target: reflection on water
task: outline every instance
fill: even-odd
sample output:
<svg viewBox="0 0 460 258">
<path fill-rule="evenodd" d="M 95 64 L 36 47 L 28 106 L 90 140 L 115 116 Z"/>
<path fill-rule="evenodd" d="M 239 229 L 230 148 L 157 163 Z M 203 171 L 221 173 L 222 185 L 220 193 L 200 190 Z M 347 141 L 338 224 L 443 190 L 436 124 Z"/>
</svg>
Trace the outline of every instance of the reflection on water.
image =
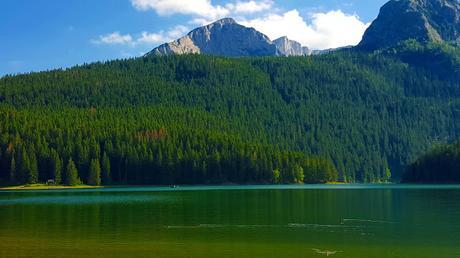
<svg viewBox="0 0 460 258">
<path fill-rule="evenodd" d="M 14 197 L 4 200 L 0 200 L 0 206 L 5 205 L 16 205 L 20 204 L 25 205 L 47 205 L 51 204 L 70 205 L 79 205 L 98 204 L 121 203 L 151 202 L 166 201 L 167 199 L 159 196 L 145 195 L 123 195 L 111 196 L 103 195 L 94 193 L 90 195 L 74 195 L 56 195 L 52 196 L 48 195 L 36 196 L 26 197 L 28 196 L 18 197 Z"/>
<path fill-rule="evenodd" d="M 457 222 L 460 212 L 460 188 L 456 186 L 321 186 L 229 187 L 183 188 L 176 190 L 165 188 L 122 188 L 67 191 L 0 192 L 0 257 L 49 257 L 56 252 L 68 257 L 298 257 L 318 257 L 325 256 L 350 257 L 460 257 L 460 227 Z"/>
</svg>

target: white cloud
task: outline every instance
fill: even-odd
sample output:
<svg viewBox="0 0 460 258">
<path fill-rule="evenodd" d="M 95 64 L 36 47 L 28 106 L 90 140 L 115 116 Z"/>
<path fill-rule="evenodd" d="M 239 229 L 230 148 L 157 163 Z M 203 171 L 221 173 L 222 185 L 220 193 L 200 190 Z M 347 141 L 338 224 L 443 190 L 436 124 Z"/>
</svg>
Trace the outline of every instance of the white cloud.
<svg viewBox="0 0 460 258">
<path fill-rule="evenodd" d="M 225 6 L 213 4 L 211 0 L 131 0 L 132 5 L 137 9 L 142 11 L 153 10 L 160 16 L 166 16 L 174 14 L 181 14 L 194 16 L 198 19 L 214 20 L 232 15 L 249 14 L 260 12 L 270 9 L 273 5 L 273 0 L 262 0 L 258 1 L 254 0 L 248 1 L 238 1 L 226 4 Z"/>
<path fill-rule="evenodd" d="M 316 13 L 311 15 L 311 24 L 307 23 L 297 10 L 293 10 L 280 14 L 269 14 L 261 18 L 257 18 L 250 20 L 245 20 L 239 21 L 244 25 L 257 29 L 273 39 L 285 36 L 313 49 L 325 49 L 358 44 L 362 36 L 369 25 L 361 21 L 358 16 L 354 15 L 344 14 L 341 10 L 331 11 L 324 13 Z"/>
<path fill-rule="evenodd" d="M 199 18 L 195 18 L 190 21 L 189 22 L 190 25 L 194 25 L 203 26 L 211 23 L 216 20 L 214 19 Z"/>
<path fill-rule="evenodd" d="M 157 33 L 142 32 L 140 37 L 134 42 L 137 44 L 158 44 L 172 41 L 185 35 L 189 30 L 186 26 L 179 25 L 168 31 L 167 32 L 161 31 Z"/>
<path fill-rule="evenodd" d="M 242 2 L 244 1 L 239 1 L 235 4 L 230 3 L 226 5 L 227 9 L 231 10 L 233 13 L 242 14 L 247 14 L 256 13 L 270 9 L 273 5 L 273 1 L 267 1 L 269 0 L 265 1 L 259 1 L 261 2 L 253 1 L 248 1 Z"/>
<path fill-rule="evenodd" d="M 156 44 L 168 41 L 168 39 L 166 39 L 162 33 L 156 33 L 142 32 L 141 37 L 137 39 L 137 42 L 144 44 Z"/>
<path fill-rule="evenodd" d="M 147 10 L 151 9 L 155 11 L 158 15 L 165 16 L 175 14 L 180 14 L 195 15 L 203 17 L 217 18 L 225 16 L 229 14 L 229 11 L 225 7 L 218 5 L 212 5 L 210 0 L 146 0 L 131 0 L 134 7 L 139 10 Z"/>
<path fill-rule="evenodd" d="M 185 34 L 189 32 L 190 29 L 188 27 L 181 25 L 177 25 L 179 26 L 175 26 L 174 28 L 167 32 L 167 35 L 169 38 L 174 40 L 185 35 Z"/>
<path fill-rule="evenodd" d="M 149 45 L 161 44 L 163 43 L 172 41 L 176 39 L 185 35 L 189 30 L 187 27 L 180 25 L 175 27 L 168 31 L 161 31 L 156 33 L 152 33 L 144 31 L 136 38 L 130 35 L 131 34 L 122 35 L 118 32 L 114 32 L 106 35 L 101 35 L 96 39 L 90 41 L 95 44 L 128 45 L 134 47 L 142 44 Z"/>
<path fill-rule="evenodd" d="M 109 34 L 99 36 L 97 39 L 92 40 L 93 43 L 96 44 L 118 44 L 120 45 L 131 44 L 133 43 L 133 39 L 131 35 L 128 34 L 124 35 L 123 35 L 118 32 L 114 32 Z"/>
</svg>

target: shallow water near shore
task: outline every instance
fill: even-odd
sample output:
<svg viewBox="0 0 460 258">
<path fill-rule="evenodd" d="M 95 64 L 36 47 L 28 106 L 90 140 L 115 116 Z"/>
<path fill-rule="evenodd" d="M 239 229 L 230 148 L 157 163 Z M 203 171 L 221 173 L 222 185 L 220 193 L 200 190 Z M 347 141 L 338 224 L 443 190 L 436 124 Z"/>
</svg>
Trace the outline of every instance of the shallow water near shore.
<svg viewBox="0 0 460 258">
<path fill-rule="evenodd" d="M 328 257 L 460 257 L 460 185 L 301 185 L 295 186 L 229 186 L 181 187 L 174 189 L 167 187 L 139 187 L 41 191 L 0 191 L 0 257 Z"/>
</svg>

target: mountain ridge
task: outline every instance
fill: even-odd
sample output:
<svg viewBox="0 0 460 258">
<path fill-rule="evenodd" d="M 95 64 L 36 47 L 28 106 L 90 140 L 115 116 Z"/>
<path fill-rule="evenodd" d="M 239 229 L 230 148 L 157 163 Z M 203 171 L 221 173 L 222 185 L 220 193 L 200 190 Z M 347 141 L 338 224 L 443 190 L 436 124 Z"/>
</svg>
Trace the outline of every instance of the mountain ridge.
<svg viewBox="0 0 460 258">
<path fill-rule="evenodd" d="M 163 44 L 146 54 L 146 56 L 165 55 L 201 54 L 232 57 L 253 56 L 301 56 L 311 54 L 311 51 L 297 42 L 284 37 L 279 38 L 273 41 L 269 37 L 253 28 L 250 28 L 237 23 L 233 18 L 224 18 L 209 24 L 195 29 L 184 36 L 171 42 Z"/>
</svg>

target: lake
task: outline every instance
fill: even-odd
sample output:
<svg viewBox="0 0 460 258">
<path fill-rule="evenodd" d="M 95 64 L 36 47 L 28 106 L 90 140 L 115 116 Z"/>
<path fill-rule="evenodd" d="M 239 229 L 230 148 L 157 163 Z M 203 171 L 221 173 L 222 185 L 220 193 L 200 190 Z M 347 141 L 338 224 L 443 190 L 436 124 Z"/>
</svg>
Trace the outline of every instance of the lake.
<svg viewBox="0 0 460 258">
<path fill-rule="evenodd" d="M 213 187 L 180 187 L 176 189 L 165 187 L 144 187 L 49 191 L 0 191 L 0 257 L 227 257 L 348 257 L 352 258 L 409 257 L 460 257 L 460 186 L 349 185 L 299 186 L 241 186 Z"/>
</svg>

